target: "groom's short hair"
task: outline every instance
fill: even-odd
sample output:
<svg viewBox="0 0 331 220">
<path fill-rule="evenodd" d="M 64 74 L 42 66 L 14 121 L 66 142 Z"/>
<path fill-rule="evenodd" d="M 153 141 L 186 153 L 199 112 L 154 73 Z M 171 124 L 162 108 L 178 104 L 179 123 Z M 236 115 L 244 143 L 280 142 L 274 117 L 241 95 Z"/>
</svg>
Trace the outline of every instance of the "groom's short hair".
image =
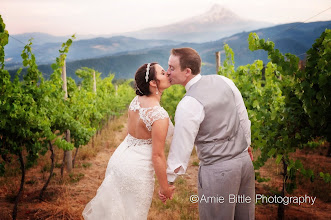
<svg viewBox="0 0 331 220">
<path fill-rule="evenodd" d="M 171 54 L 179 57 L 180 65 L 182 71 L 186 68 L 190 68 L 192 72 L 193 75 L 196 75 L 200 73 L 201 71 L 201 58 L 197 51 L 192 48 L 174 48 L 171 50 Z"/>
</svg>

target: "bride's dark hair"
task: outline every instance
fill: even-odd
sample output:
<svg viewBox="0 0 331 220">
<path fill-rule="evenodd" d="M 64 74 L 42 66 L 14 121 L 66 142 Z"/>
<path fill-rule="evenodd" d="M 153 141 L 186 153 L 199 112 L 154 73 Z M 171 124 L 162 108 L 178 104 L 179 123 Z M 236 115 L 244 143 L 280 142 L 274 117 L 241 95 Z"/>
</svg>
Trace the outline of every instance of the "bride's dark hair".
<svg viewBox="0 0 331 220">
<path fill-rule="evenodd" d="M 136 94 L 140 96 L 146 95 L 147 96 L 151 94 L 151 93 L 149 90 L 149 82 L 152 80 L 156 80 L 156 77 L 155 64 L 159 64 L 155 62 L 153 63 L 151 63 L 149 72 L 148 81 L 147 83 L 145 78 L 147 67 L 148 64 L 144 64 L 140 67 L 138 69 L 135 74 L 135 80 Z"/>
</svg>

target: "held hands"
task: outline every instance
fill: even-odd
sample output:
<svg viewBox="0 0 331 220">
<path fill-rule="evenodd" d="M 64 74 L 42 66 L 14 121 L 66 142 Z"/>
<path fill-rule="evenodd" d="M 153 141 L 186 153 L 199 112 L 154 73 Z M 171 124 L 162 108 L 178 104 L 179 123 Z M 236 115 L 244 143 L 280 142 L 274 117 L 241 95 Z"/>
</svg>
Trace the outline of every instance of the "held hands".
<svg viewBox="0 0 331 220">
<path fill-rule="evenodd" d="M 166 200 L 169 199 L 171 200 L 173 198 L 173 194 L 175 189 L 175 186 L 171 185 L 170 186 L 169 184 L 167 189 L 162 189 L 161 187 L 158 193 L 159 195 L 159 199 L 165 204 L 166 204 Z"/>
</svg>

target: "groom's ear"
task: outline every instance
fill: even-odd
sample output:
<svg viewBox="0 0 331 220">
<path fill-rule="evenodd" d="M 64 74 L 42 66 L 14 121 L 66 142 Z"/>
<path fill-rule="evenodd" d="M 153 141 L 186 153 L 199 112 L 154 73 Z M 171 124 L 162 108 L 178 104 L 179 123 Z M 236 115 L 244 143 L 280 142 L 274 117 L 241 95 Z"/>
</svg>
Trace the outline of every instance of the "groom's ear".
<svg viewBox="0 0 331 220">
<path fill-rule="evenodd" d="M 186 68 L 186 73 L 185 74 L 187 77 L 191 75 L 192 75 L 192 70 L 190 68 Z"/>
</svg>

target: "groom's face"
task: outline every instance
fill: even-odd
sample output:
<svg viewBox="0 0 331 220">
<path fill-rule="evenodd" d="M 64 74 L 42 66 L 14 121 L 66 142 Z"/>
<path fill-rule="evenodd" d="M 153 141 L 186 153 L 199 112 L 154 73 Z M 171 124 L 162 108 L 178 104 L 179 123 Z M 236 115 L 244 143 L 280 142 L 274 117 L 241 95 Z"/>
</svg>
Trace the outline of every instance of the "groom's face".
<svg viewBox="0 0 331 220">
<path fill-rule="evenodd" d="M 179 84 L 183 85 L 186 79 L 185 72 L 186 74 L 186 70 L 182 71 L 180 65 L 179 57 L 178 56 L 170 55 L 168 63 L 168 68 L 167 72 L 169 77 L 170 82 L 173 86 L 175 84 Z"/>
</svg>

